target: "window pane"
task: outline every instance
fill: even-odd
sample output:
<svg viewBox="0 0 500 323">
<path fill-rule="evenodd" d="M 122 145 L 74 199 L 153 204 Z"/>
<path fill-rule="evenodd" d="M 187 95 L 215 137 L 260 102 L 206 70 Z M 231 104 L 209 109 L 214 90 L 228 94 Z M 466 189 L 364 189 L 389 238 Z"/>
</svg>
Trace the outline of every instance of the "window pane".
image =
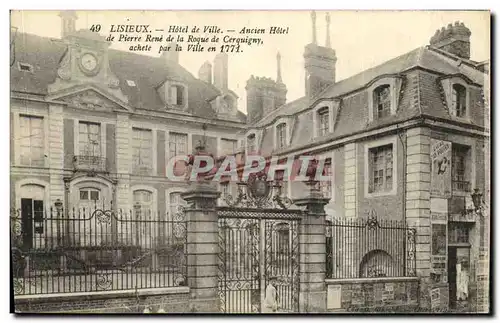
<svg viewBox="0 0 500 323">
<path fill-rule="evenodd" d="M 99 200 L 99 191 L 93 190 L 91 191 L 90 192 L 90 196 L 91 200 Z"/>
<path fill-rule="evenodd" d="M 392 180 L 393 182 L 393 166 L 392 145 L 388 145 L 384 146 L 370 149 L 370 155 L 372 156 L 370 168 L 371 168 L 372 179 L 370 179 L 370 183 L 373 183 L 373 189 L 370 191 L 387 191 L 392 189 L 393 185 Z"/>
<path fill-rule="evenodd" d="M 79 122 L 79 151 L 80 155 L 87 156 L 101 156 L 101 146 L 100 129 L 100 125 L 91 123 L 83 122 Z"/>
<path fill-rule="evenodd" d="M 20 162 L 22 165 L 35 166 L 44 166 L 44 139 L 43 118 L 32 116 L 20 116 L 20 135 L 18 144 L 20 149 Z"/>
<path fill-rule="evenodd" d="M 88 190 L 80 190 L 80 200 L 88 200 L 89 198 Z"/>
<path fill-rule="evenodd" d="M 133 138 L 132 143 L 133 153 L 132 151 L 134 163 L 136 167 L 135 171 L 149 173 L 152 169 L 152 159 L 153 155 L 152 144 L 152 130 L 139 129 L 135 128 L 133 130 Z"/>
</svg>

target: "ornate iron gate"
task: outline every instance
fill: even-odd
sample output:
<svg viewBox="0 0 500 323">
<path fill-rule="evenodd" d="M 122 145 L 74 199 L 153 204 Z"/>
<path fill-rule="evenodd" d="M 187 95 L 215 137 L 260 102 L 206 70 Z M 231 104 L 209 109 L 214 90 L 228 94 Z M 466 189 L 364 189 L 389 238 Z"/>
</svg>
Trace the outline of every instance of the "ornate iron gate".
<svg viewBox="0 0 500 323">
<path fill-rule="evenodd" d="M 281 197 L 279 187 L 275 186 L 277 194 L 271 199 L 271 191 L 269 182 L 264 182 L 266 178 L 258 178 L 245 184 L 240 184 L 238 196 L 235 203 L 230 196 L 226 196 L 226 203 L 231 206 L 218 208 L 219 226 L 219 285 L 220 311 L 226 313 L 258 313 L 263 311 L 265 291 L 271 277 L 276 277 L 277 302 L 280 312 L 298 312 L 299 278 L 299 225 L 303 211 L 286 209 L 292 203 L 289 199 Z M 237 208 L 237 204 L 242 204 L 246 207 Z M 262 195 L 257 194 L 260 185 Z M 247 189 L 245 195 L 244 185 Z"/>
</svg>

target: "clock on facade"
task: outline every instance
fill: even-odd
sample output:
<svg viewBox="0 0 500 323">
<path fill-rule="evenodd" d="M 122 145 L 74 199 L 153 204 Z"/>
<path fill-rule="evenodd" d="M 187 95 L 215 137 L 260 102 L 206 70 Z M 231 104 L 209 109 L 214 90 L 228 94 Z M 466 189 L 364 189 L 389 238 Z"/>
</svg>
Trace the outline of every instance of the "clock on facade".
<svg viewBox="0 0 500 323">
<path fill-rule="evenodd" d="M 84 53 L 80 58 L 79 64 L 82 71 L 86 74 L 94 75 L 98 72 L 99 68 L 99 62 L 97 57 L 93 54 L 89 53 Z"/>
</svg>

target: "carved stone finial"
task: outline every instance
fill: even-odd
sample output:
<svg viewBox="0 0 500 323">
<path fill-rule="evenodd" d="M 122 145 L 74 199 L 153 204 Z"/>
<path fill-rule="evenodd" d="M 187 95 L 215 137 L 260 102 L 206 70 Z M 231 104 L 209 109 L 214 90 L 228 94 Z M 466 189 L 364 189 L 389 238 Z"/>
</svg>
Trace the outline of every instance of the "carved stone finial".
<svg viewBox="0 0 500 323">
<path fill-rule="evenodd" d="M 277 59 L 277 77 L 276 81 L 279 83 L 282 83 L 281 68 L 281 56 L 279 51 L 278 51 L 276 59 Z"/>
<path fill-rule="evenodd" d="M 325 46 L 331 48 L 330 35 L 330 17 L 329 13 L 326 13 L 326 39 Z"/>
<path fill-rule="evenodd" d="M 313 44 L 317 44 L 316 33 L 316 15 L 315 11 L 313 11 L 311 12 L 312 26 L 312 42 Z"/>
</svg>

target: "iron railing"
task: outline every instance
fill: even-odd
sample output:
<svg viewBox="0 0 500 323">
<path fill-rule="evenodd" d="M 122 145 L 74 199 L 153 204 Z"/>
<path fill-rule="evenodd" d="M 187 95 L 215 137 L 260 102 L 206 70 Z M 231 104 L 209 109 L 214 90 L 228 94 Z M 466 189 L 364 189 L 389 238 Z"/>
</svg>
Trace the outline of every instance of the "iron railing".
<svg viewBox="0 0 500 323">
<path fill-rule="evenodd" d="M 50 210 L 34 212 L 17 210 L 11 211 L 11 242 L 13 287 L 16 295 L 86 292 L 109 290 L 123 290 L 180 286 L 186 286 L 186 226 L 183 210 L 174 215 L 155 213 L 137 209 L 127 212 L 93 208 L 95 209 Z"/>
<path fill-rule="evenodd" d="M 454 190 L 466 192 L 470 192 L 471 191 L 471 187 L 470 182 L 466 181 L 459 181 L 453 180 L 452 183 L 452 189 Z"/>
<path fill-rule="evenodd" d="M 403 277 L 416 275 L 415 248 L 415 229 L 409 227 L 402 221 L 383 219 L 378 219 L 374 215 L 366 218 L 335 218 L 331 221 L 327 221 L 327 243 L 326 247 L 327 251 L 326 277 L 339 279 L 369 277 Z"/>
<path fill-rule="evenodd" d="M 85 171 L 106 172 L 107 170 L 107 160 L 105 157 L 88 155 L 76 155 L 73 159 L 73 164 L 76 171 Z"/>
</svg>

